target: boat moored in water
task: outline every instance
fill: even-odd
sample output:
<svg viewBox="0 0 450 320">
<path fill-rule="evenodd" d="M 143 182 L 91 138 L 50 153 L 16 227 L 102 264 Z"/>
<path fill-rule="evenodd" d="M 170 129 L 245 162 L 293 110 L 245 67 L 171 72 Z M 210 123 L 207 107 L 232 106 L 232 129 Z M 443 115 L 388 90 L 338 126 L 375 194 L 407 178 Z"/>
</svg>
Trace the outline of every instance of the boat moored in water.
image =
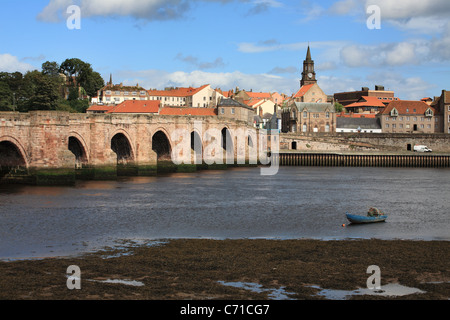
<svg viewBox="0 0 450 320">
<path fill-rule="evenodd" d="M 384 222 L 387 218 L 388 216 L 386 215 L 374 216 L 373 217 L 369 216 L 355 215 L 347 213 L 346 212 L 346 216 L 348 220 L 352 223 L 357 224 L 371 223 L 380 222 Z"/>
</svg>

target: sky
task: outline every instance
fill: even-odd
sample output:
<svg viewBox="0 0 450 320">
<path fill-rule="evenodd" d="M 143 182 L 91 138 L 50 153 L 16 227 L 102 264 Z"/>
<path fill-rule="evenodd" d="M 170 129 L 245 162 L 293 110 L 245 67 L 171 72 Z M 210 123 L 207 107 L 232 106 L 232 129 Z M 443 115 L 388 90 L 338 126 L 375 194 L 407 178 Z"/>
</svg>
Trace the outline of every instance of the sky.
<svg viewBox="0 0 450 320">
<path fill-rule="evenodd" d="M 319 85 L 327 95 L 379 85 L 395 92 L 396 97 L 406 100 L 418 100 L 424 97 L 440 96 L 442 90 L 450 90 L 450 0 L 327 0 L 321 1 L 299 0 L 295 1 L 267 0 L 1 0 L 0 23 L 0 70 L 5 72 L 40 70 L 43 62 L 54 61 L 60 63 L 69 58 L 78 58 L 88 63 L 108 81 L 112 73 L 113 82 L 128 85 L 140 85 L 147 89 L 156 88 L 198 86 L 209 84 L 214 88 L 277 92 L 291 95 L 299 89 L 303 63 L 309 43 Z"/>
</svg>

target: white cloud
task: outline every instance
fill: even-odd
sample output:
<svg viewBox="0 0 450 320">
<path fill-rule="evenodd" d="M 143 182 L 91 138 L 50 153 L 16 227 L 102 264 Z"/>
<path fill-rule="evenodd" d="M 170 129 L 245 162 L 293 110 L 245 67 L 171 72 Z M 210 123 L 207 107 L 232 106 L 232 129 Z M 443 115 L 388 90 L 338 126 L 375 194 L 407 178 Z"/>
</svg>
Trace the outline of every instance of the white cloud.
<svg viewBox="0 0 450 320">
<path fill-rule="evenodd" d="M 333 4 L 327 11 L 331 14 L 343 15 L 352 14 L 356 12 L 358 10 L 362 10 L 362 7 L 360 1 L 356 0 L 341 0 L 343 1 L 338 1 Z"/>
<path fill-rule="evenodd" d="M 37 69 L 31 65 L 27 63 L 22 62 L 16 57 L 10 54 L 6 53 L 7 54 L 0 54 L 0 71 L 4 72 L 8 72 L 10 73 L 18 71 L 18 72 L 25 73 L 29 71 Z"/>
<path fill-rule="evenodd" d="M 249 90 L 258 91 L 275 91 L 290 94 L 298 90 L 298 79 L 291 79 L 268 74 L 246 74 L 239 71 L 218 73 L 208 72 L 198 70 L 191 72 L 175 71 L 177 72 L 169 72 L 158 70 L 145 70 L 141 71 L 122 71 L 115 73 L 115 78 L 121 78 L 123 83 L 129 85 L 138 83 L 145 88 L 154 88 L 161 89 L 167 87 L 187 87 L 191 86 L 196 87 L 206 84 L 210 84 L 214 88 L 220 88 L 224 90 L 228 90 L 237 87 Z"/>
<path fill-rule="evenodd" d="M 430 52 L 431 41 L 418 39 L 407 42 L 391 43 L 383 43 L 375 45 L 362 45 L 354 44 L 344 47 L 340 52 L 342 63 L 349 67 L 372 67 L 376 68 L 382 66 L 396 66 L 420 64 L 428 62 L 430 59 L 430 55 L 435 53 Z M 436 42 L 437 44 L 441 44 L 441 42 Z"/>
<path fill-rule="evenodd" d="M 59 22 L 61 19 L 63 14 L 67 9 L 72 3 L 74 1 L 70 0 L 51 0 L 47 6 L 38 14 L 37 19 L 41 21 L 50 22 Z"/>
<path fill-rule="evenodd" d="M 366 0 L 366 7 L 370 5 L 376 5 L 380 8 L 382 21 L 385 21 L 398 28 L 404 30 L 409 30 L 418 33 L 426 33 L 430 34 L 434 33 L 438 33 L 442 31 L 447 23 L 450 12 L 450 1 L 446 0 L 429 0 L 425 1 L 421 0 L 398 0 L 394 1 L 390 0 Z"/>
<path fill-rule="evenodd" d="M 446 0 L 429 0 L 425 1 L 421 0 L 398 0 L 394 1 L 390 0 L 366 0 L 366 7 L 370 5 L 375 5 L 380 6 L 382 18 L 391 19 L 409 19 L 415 17 L 423 17 L 444 16 L 448 17 L 450 13 L 450 1 Z"/>
<path fill-rule="evenodd" d="M 225 64 L 222 57 L 217 57 L 214 61 L 210 62 L 200 61 L 199 58 L 191 55 L 185 56 L 184 57 L 182 53 L 178 53 L 175 58 L 176 59 L 192 65 L 196 67 L 201 70 L 210 69 L 221 68 L 225 66 Z"/>
<path fill-rule="evenodd" d="M 203 2 L 215 2 L 224 4 L 229 2 L 238 1 L 249 3 L 252 6 L 250 12 L 257 13 L 265 10 L 269 8 L 280 7 L 284 5 L 280 2 L 275 0 L 174 0 L 50 0 L 47 6 L 38 14 L 37 18 L 42 21 L 47 22 L 59 22 L 67 15 L 66 11 L 68 6 L 74 4 L 80 6 L 82 17 L 131 17 L 148 21 L 159 20 L 166 20 L 179 19 L 186 16 L 192 4 L 197 4 Z"/>
</svg>

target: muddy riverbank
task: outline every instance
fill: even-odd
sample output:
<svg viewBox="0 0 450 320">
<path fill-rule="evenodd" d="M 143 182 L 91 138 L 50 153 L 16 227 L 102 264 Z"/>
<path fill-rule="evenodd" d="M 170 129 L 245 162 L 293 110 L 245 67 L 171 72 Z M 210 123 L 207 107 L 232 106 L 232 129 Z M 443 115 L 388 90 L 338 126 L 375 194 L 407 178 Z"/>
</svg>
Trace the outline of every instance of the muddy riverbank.
<svg viewBox="0 0 450 320">
<path fill-rule="evenodd" d="M 156 242 L 150 244 L 102 251 L 77 257 L 54 258 L 0 262 L 0 299 L 5 300 L 182 300 L 208 300 L 212 299 L 227 300 L 260 300 L 283 299 L 307 300 L 337 299 L 323 292 L 347 291 L 351 294 L 340 299 L 384 299 L 447 300 L 450 296 L 450 267 L 449 263 L 450 241 L 364 240 L 331 241 L 309 240 L 211 240 L 201 239 L 185 240 L 181 239 Z M 367 279 L 372 275 L 367 273 L 367 268 L 372 265 L 379 266 L 382 289 L 394 284 L 413 289 L 413 293 L 396 295 L 366 294 L 359 289 L 367 289 Z M 67 286 L 68 277 L 67 268 L 72 265 L 79 266 L 81 289 L 69 290 Z"/>
</svg>

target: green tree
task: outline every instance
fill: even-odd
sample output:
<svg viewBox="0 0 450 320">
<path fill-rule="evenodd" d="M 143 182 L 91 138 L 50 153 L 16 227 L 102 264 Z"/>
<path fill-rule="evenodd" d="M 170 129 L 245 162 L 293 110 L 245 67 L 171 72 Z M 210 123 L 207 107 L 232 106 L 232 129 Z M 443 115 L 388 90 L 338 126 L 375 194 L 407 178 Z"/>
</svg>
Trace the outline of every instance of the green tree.
<svg viewBox="0 0 450 320">
<path fill-rule="evenodd" d="M 0 81 L 0 111 L 12 111 L 13 109 L 13 93 L 8 84 L 6 81 Z"/>
<path fill-rule="evenodd" d="M 345 110 L 343 105 L 337 102 L 336 102 L 334 106 L 335 106 L 335 108 L 336 112 L 340 112 L 339 113 L 343 111 L 344 110 Z"/>
<path fill-rule="evenodd" d="M 57 106 L 58 100 L 60 96 L 59 91 L 59 87 L 55 83 L 52 78 L 47 76 L 36 70 L 35 71 L 27 72 L 24 77 L 25 84 L 28 88 L 27 97 L 26 95 L 24 103 L 22 106 L 21 111 L 40 110 L 55 110 Z"/>
<path fill-rule="evenodd" d="M 59 77 L 60 71 L 60 67 L 58 63 L 56 62 L 51 62 L 47 61 L 42 64 L 42 74 L 53 77 Z"/>
<path fill-rule="evenodd" d="M 104 86 L 104 81 L 100 74 L 94 71 L 91 64 L 85 62 L 77 58 L 70 58 L 72 59 L 67 59 L 61 64 L 60 68 L 60 72 L 64 73 L 68 78 L 68 82 L 70 86 L 77 87 L 82 87 L 86 91 L 87 95 L 91 96 L 95 96 L 98 90 Z"/>
<path fill-rule="evenodd" d="M 88 96 L 93 97 L 97 95 L 98 90 L 99 90 L 104 87 L 105 83 L 104 80 L 101 75 L 97 72 L 93 71 L 89 76 L 87 81 L 86 82 L 83 86 Z"/>
</svg>

